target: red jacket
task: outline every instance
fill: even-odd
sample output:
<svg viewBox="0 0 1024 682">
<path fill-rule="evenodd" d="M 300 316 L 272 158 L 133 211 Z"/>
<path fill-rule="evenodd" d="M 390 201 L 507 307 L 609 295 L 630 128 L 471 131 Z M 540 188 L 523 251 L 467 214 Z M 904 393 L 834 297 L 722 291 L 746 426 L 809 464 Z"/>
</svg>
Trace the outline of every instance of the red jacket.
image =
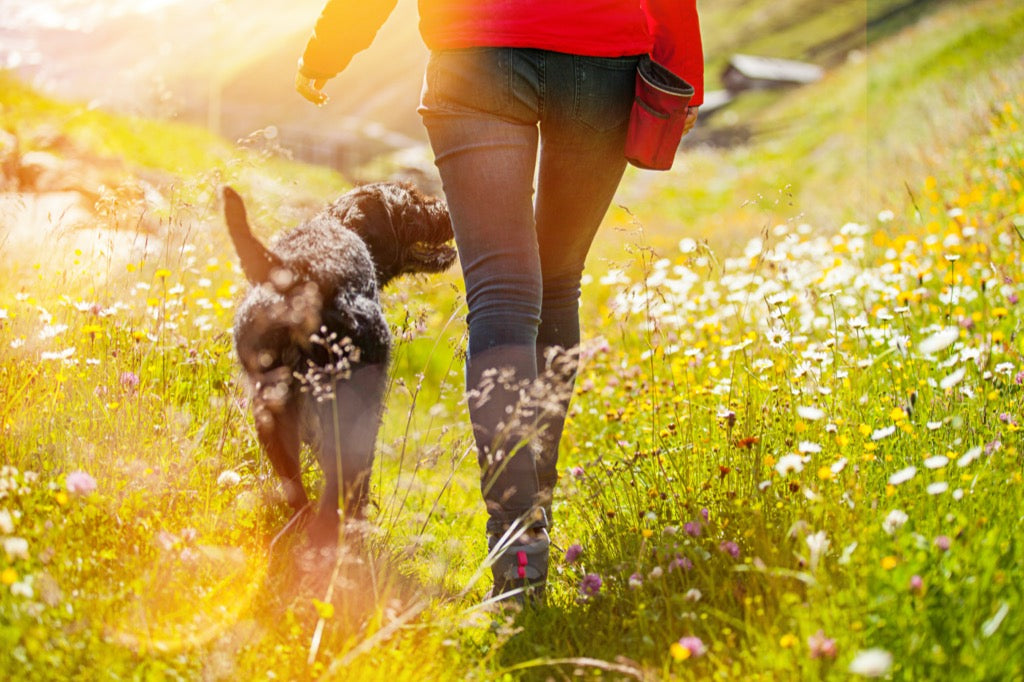
<svg viewBox="0 0 1024 682">
<path fill-rule="evenodd" d="M 696 91 L 690 105 L 699 106 L 703 101 L 703 56 L 696 0 L 419 0 L 420 31 L 426 45 L 432 50 L 479 46 L 526 47 L 591 56 L 620 56 L 646 53 L 694 86 Z M 302 57 L 301 70 L 308 77 L 331 78 L 346 67 L 353 56 L 370 45 L 377 32 L 397 4 L 397 0 L 328 0 L 317 22 Z"/>
</svg>

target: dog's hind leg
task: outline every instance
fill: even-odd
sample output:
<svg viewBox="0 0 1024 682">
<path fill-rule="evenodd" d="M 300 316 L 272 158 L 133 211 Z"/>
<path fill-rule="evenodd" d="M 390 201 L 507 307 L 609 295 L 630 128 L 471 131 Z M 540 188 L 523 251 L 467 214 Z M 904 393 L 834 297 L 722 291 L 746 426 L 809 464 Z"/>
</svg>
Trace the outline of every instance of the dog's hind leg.
<svg viewBox="0 0 1024 682">
<path fill-rule="evenodd" d="M 331 543 L 337 539 L 340 501 L 345 520 L 356 520 L 364 518 L 369 499 L 370 483 L 377 435 L 381 419 L 381 412 L 386 383 L 386 366 L 382 364 L 358 365 L 347 379 L 335 382 L 333 397 L 318 404 L 318 413 L 323 431 L 323 435 L 318 454 L 325 477 L 325 485 L 315 526 L 309 530 L 312 538 L 322 543 Z"/>
</svg>

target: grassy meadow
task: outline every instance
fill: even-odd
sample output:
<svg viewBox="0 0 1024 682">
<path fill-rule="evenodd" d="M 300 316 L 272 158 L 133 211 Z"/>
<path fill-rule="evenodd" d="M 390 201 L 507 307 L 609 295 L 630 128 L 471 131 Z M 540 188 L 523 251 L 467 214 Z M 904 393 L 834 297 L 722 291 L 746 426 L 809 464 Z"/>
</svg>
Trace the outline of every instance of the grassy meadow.
<svg viewBox="0 0 1024 682">
<path fill-rule="evenodd" d="M 60 197 L 85 184 L 95 188 L 84 223 L 26 194 L 0 207 L 29 224 L 0 238 L 0 678 L 15 680 L 569 680 L 805 680 L 858 678 L 1007 680 L 1024 678 L 1024 441 L 1024 350 L 1019 299 L 1024 293 L 1024 79 L 1018 38 L 1024 13 L 1015 3 L 949 3 L 918 25 L 871 45 L 866 54 L 831 71 L 825 81 L 767 105 L 758 120 L 767 131 L 739 149 L 688 151 L 669 174 L 630 172 L 591 260 L 584 288 L 582 365 L 562 446 L 547 605 L 523 611 L 486 608 L 484 515 L 463 396 L 464 306 L 458 274 L 401 280 L 384 297 L 397 344 L 373 483 L 376 505 L 365 546 L 343 551 L 331 575 L 315 575 L 268 555 L 268 543 L 288 518 L 276 478 L 260 452 L 230 337 L 234 303 L 245 285 L 220 216 L 215 189 L 226 181 L 241 191 L 261 235 L 291 225 L 346 188 L 338 175 L 283 159 L 272 136 L 257 133 L 235 145 L 193 128 L 118 116 L 46 98 L 0 74 L 0 127 L 18 138 L 21 152 L 46 151 L 64 162 Z M 307 483 L 318 486 L 318 469 L 310 463 Z"/>
</svg>

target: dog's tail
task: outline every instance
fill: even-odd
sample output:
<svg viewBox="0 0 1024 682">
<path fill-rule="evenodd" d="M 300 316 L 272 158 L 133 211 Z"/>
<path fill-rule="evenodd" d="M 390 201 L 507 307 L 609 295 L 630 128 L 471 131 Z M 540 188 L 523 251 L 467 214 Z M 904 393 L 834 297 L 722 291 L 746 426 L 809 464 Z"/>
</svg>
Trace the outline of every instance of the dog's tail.
<svg viewBox="0 0 1024 682">
<path fill-rule="evenodd" d="M 243 201 L 239 194 L 227 185 L 222 187 L 225 215 L 230 236 L 240 260 L 242 269 L 248 280 L 254 284 L 270 282 L 273 270 L 284 267 L 282 261 L 265 247 L 254 235 L 247 220 Z"/>
</svg>

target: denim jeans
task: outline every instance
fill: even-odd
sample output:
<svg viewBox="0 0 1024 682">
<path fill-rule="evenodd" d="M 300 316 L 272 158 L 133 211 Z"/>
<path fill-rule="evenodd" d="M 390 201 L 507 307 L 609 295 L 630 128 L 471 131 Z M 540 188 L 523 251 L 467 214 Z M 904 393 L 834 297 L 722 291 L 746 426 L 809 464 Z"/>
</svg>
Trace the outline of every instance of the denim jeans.
<svg viewBox="0 0 1024 682">
<path fill-rule="evenodd" d="M 470 410 L 482 473 L 481 485 L 490 516 L 488 532 L 498 532 L 512 520 L 540 507 L 550 509 L 550 495 L 556 481 L 557 450 L 576 370 L 575 350 L 580 340 L 579 314 L 580 283 L 587 254 L 625 169 L 624 144 L 639 57 L 602 58 L 573 55 L 533 49 L 481 47 L 434 52 L 430 57 L 420 106 L 450 210 L 466 288 L 469 333 L 467 371 Z M 538 373 L 549 382 L 537 386 Z"/>
</svg>

